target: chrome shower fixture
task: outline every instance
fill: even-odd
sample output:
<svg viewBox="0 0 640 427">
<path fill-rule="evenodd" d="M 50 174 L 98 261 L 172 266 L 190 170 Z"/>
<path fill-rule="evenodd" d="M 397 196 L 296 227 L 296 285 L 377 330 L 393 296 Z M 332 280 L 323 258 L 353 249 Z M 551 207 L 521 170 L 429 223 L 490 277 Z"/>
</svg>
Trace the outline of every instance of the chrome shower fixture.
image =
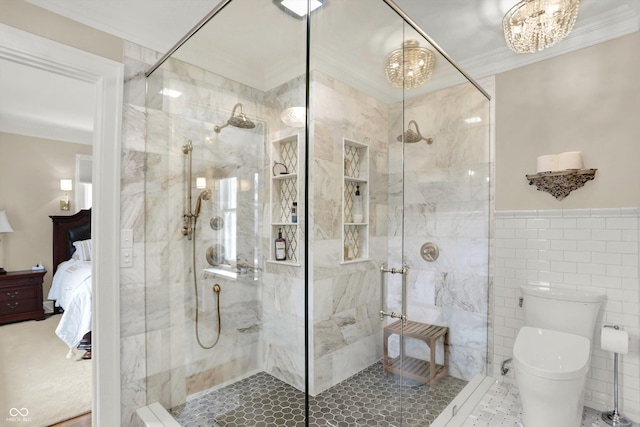
<svg viewBox="0 0 640 427">
<path fill-rule="evenodd" d="M 226 124 L 219 126 L 218 125 L 214 126 L 214 132 L 219 133 L 225 127 L 230 125 L 238 128 L 247 129 L 251 129 L 255 128 L 255 124 L 249 119 L 246 116 L 243 112 L 243 107 L 241 103 L 237 103 L 233 108 L 231 116 L 228 120 Z M 240 114 L 236 115 L 236 110 L 239 106 L 240 110 Z"/>
<path fill-rule="evenodd" d="M 412 143 L 416 143 L 425 140 L 429 144 L 433 144 L 433 138 L 426 138 L 422 136 L 419 130 L 417 123 L 412 119 L 408 124 L 407 130 L 403 134 L 399 135 L 397 139 L 399 142 Z M 413 123 L 415 131 L 410 128 Z"/>
</svg>

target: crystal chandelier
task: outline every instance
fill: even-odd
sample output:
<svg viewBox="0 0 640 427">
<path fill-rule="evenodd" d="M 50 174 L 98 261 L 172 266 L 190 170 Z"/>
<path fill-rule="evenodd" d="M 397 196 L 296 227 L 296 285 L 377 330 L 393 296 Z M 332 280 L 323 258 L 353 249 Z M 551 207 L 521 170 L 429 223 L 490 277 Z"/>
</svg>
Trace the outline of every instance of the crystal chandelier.
<svg viewBox="0 0 640 427">
<path fill-rule="evenodd" d="M 577 17 L 580 0 L 522 0 L 509 10 L 503 18 L 503 28 L 506 41 L 510 49 L 517 53 L 533 53 L 552 46 L 567 36 L 573 28 Z"/>
<path fill-rule="evenodd" d="M 435 54 L 428 49 L 419 46 L 418 40 L 408 40 L 403 43 L 402 47 L 393 51 L 388 55 L 386 63 L 385 71 L 387 79 L 392 86 L 409 90 L 420 86 L 430 79 L 434 71 L 435 59 Z"/>
</svg>

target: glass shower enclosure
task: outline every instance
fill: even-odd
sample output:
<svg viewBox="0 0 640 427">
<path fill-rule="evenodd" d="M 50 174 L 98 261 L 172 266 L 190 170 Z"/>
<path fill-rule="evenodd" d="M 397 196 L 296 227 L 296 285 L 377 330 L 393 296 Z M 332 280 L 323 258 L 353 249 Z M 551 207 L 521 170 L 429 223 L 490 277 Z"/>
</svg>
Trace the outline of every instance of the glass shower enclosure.
<svg viewBox="0 0 640 427">
<path fill-rule="evenodd" d="M 279 1 L 224 0 L 147 73 L 145 220 L 147 402 L 159 401 L 183 426 L 195 421 L 215 426 L 304 425 L 429 426 L 469 381 L 487 371 L 491 157 L 489 99 L 391 0 L 304 1 L 300 16 Z"/>
</svg>

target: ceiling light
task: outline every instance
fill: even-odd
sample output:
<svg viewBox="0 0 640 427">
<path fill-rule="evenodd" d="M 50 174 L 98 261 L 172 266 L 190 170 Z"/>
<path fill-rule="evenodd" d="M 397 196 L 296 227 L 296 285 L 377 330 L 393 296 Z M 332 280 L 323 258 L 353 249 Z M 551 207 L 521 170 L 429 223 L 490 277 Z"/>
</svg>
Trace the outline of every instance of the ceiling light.
<svg viewBox="0 0 640 427">
<path fill-rule="evenodd" d="M 403 43 L 402 47 L 393 51 L 388 55 L 386 63 L 385 71 L 387 79 L 392 86 L 409 90 L 420 86 L 430 79 L 433 73 L 435 64 L 435 54 L 428 49 L 419 46 L 418 40 L 408 40 Z"/>
<path fill-rule="evenodd" d="M 533 53 L 552 46 L 567 36 L 573 28 L 577 18 L 580 0 L 523 0 L 518 3 L 507 12 L 503 19 L 503 28 L 506 42 L 510 49 L 517 53 Z"/>
<path fill-rule="evenodd" d="M 307 13 L 307 7 L 311 13 L 323 5 L 324 0 L 273 0 L 274 3 L 280 8 L 289 14 L 296 17 L 300 18 L 304 17 Z"/>
<path fill-rule="evenodd" d="M 159 92 L 163 95 L 170 96 L 168 97 L 176 98 L 182 95 L 182 92 L 175 90 L 167 88 L 164 88 Z"/>
<path fill-rule="evenodd" d="M 481 117 L 477 116 L 473 116 L 475 117 L 472 117 L 464 119 L 464 122 L 468 124 L 478 123 L 482 121 Z"/>
</svg>

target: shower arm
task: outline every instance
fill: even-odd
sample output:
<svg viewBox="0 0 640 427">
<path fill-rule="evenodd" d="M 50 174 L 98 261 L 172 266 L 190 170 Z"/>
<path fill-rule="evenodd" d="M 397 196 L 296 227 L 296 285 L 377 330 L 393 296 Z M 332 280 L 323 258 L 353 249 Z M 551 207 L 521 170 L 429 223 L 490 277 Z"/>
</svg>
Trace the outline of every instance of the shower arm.
<svg viewBox="0 0 640 427">
<path fill-rule="evenodd" d="M 214 130 L 217 134 L 218 133 L 224 128 L 230 125 L 229 121 L 235 117 L 235 114 L 238 107 L 240 107 L 240 114 L 244 116 L 242 103 L 236 103 L 234 106 L 230 117 L 225 124 L 221 125 L 218 125 L 214 126 Z"/>
<path fill-rule="evenodd" d="M 411 120 L 408 125 L 408 129 L 410 129 L 412 123 L 413 123 L 416 129 L 416 134 L 422 138 L 420 139 L 426 141 L 429 145 L 433 143 L 433 139 L 431 138 L 427 138 L 422 135 L 419 129 L 419 127 L 416 121 L 412 120 Z"/>
</svg>

